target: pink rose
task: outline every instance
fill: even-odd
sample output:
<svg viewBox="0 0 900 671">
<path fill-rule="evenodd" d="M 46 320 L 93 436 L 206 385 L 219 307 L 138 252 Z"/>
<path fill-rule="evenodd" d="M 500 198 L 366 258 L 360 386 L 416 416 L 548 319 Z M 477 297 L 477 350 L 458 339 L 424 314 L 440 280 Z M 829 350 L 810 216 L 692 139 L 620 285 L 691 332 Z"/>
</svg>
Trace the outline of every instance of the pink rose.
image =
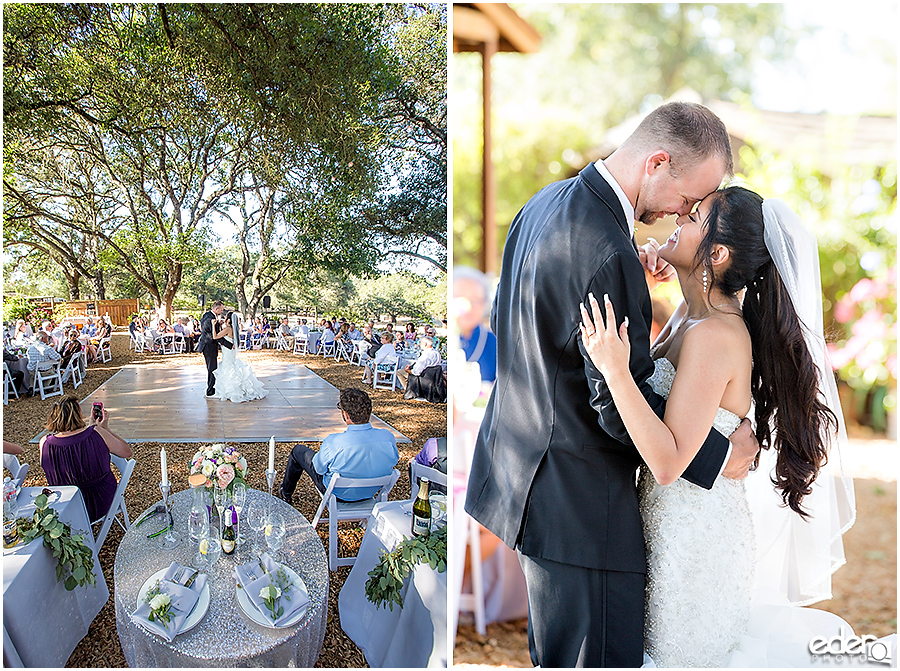
<svg viewBox="0 0 900 671">
<path fill-rule="evenodd" d="M 219 487 L 222 488 L 226 487 L 234 480 L 235 474 L 234 467 L 229 464 L 224 464 L 218 467 L 216 472 L 219 482 Z"/>
</svg>

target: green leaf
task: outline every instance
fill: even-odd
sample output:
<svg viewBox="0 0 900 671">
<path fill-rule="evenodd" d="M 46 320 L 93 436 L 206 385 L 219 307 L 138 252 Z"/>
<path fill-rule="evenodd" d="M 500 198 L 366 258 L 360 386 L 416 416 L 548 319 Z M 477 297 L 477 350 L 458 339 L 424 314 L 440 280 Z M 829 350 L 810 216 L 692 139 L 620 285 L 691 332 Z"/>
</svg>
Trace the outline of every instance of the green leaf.
<svg viewBox="0 0 900 671">
<path fill-rule="evenodd" d="M 83 581 L 86 575 L 86 569 L 82 566 L 78 566 L 72 571 L 72 576 L 79 582 Z"/>
<path fill-rule="evenodd" d="M 51 539 L 57 539 L 63 534 L 63 529 L 62 525 L 58 525 L 49 531 L 49 535 Z"/>
<path fill-rule="evenodd" d="M 77 582 L 73 576 L 69 576 L 65 581 L 64 585 L 66 590 L 70 591 L 74 590 L 77 585 Z"/>
<path fill-rule="evenodd" d="M 35 507 L 39 510 L 45 509 L 47 507 L 48 497 L 42 493 L 35 498 L 34 503 Z"/>
<path fill-rule="evenodd" d="M 40 521 L 40 526 L 47 528 L 51 526 L 54 521 L 54 513 L 49 513 Z"/>
</svg>

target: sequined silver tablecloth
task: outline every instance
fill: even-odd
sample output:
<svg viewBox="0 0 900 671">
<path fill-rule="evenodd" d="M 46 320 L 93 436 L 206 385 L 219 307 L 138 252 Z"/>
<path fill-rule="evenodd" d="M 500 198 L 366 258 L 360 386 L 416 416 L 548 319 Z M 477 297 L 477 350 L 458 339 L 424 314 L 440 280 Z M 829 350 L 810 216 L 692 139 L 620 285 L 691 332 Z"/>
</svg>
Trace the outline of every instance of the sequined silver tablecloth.
<svg viewBox="0 0 900 671">
<path fill-rule="evenodd" d="M 241 534 L 248 540 L 232 557 L 222 555 L 212 570 L 210 578 L 211 600 L 207 614 L 196 627 L 178 636 L 170 643 L 134 623 L 128 615 L 136 609 L 138 592 L 148 577 L 175 561 L 188 566 L 196 552 L 196 543 L 190 542 L 186 528 L 192 492 L 185 490 L 169 496 L 177 529 L 184 542 L 173 550 L 161 550 L 156 539 L 147 539 L 146 535 L 160 528 L 162 515 L 137 527 L 132 526 L 122 539 L 115 560 L 114 581 L 117 632 L 129 667 L 312 667 L 320 654 L 326 628 L 329 581 L 326 553 L 319 537 L 301 513 L 277 498 L 271 498 L 272 507 L 282 511 L 288 531 L 277 559 L 298 573 L 308 589 L 310 601 L 306 614 L 298 625 L 283 629 L 270 629 L 256 624 L 242 612 L 236 601 L 233 569 L 237 565 L 251 560 L 250 550 L 257 535 L 242 519 Z M 252 502 L 269 498 L 267 493 L 248 489 L 246 513 Z"/>
</svg>

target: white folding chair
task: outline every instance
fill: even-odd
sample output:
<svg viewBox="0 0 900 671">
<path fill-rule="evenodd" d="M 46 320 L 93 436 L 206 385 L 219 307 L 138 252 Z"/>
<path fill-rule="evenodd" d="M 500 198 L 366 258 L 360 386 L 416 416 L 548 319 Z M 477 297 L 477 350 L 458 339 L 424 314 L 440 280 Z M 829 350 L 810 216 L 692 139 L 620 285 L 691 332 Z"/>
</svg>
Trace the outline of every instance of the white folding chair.
<svg viewBox="0 0 900 671">
<path fill-rule="evenodd" d="M 119 471 L 120 479 L 115 492 L 114 498 L 108 512 L 103 516 L 91 522 L 91 526 L 102 523 L 99 531 L 95 539 L 95 549 L 99 553 L 107 536 L 114 519 L 125 532 L 131 526 L 124 498 L 125 491 L 136 464 L 135 459 L 125 459 L 116 455 L 110 454 L 110 459 Z M 119 520 L 117 516 L 120 511 L 124 522 Z"/>
<path fill-rule="evenodd" d="M 334 355 L 336 345 L 335 341 L 326 342 L 320 341 L 321 349 L 320 353 L 325 357 L 332 356 Z"/>
<path fill-rule="evenodd" d="M 294 338 L 293 354 L 299 354 L 308 355 L 308 336 L 302 336 L 298 333 Z"/>
<path fill-rule="evenodd" d="M 292 349 L 291 345 L 288 344 L 287 337 L 280 329 L 275 331 L 275 340 L 276 350 L 283 351 L 291 351 Z"/>
<path fill-rule="evenodd" d="M 398 375 L 399 359 L 394 358 L 392 363 L 385 363 L 374 365 L 372 373 L 373 389 L 387 389 L 396 390 L 398 383 Z"/>
<path fill-rule="evenodd" d="M 4 405 L 8 405 L 9 395 L 9 391 L 12 390 L 14 396 L 18 400 L 19 395 L 10 370 L 6 362 L 3 363 L 4 387 L 4 396 L 3 401 Z"/>
<path fill-rule="evenodd" d="M 426 466 L 413 460 L 409 462 L 411 471 L 410 475 L 411 495 L 411 500 L 416 499 L 418 492 L 418 482 L 420 478 L 427 478 L 430 482 L 442 485 L 447 487 L 447 474 L 443 473 L 435 468 Z"/>
<path fill-rule="evenodd" d="M 22 482 L 26 476 L 29 470 L 29 464 L 25 463 L 21 465 L 16 456 L 12 454 L 3 454 L 3 467 L 7 469 L 10 472 L 12 480 Z"/>
<path fill-rule="evenodd" d="M 71 356 L 68 364 L 62 372 L 62 381 L 67 382 L 71 379 L 74 390 L 83 382 L 83 379 L 80 362 L 83 352 L 79 352 Z"/>
<path fill-rule="evenodd" d="M 356 556 L 346 557 L 338 557 L 338 521 L 366 520 L 370 515 L 374 506 L 378 502 L 386 501 L 389 494 L 399 477 L 399 470 L 393 469 L 390 474 L 379 478 L 342 478 L 339 473 L 334 473 L 324 494 L 321 494 L 322 500 L 311 524 L 314 528 L 321 522 L 327 522 L 329 526 L 329 569 L 334 572 L 340 566 L 351 566 L 356 562 Z M 348 487 L 381 487 L 380 491 L 373 497 L 362 501 L 350 502 L 338 501 L 334 493 L 335 488 L 346 488 Z M 328 517 L 321 517 L 326 506 L 329 510 Z"/>
<path fill-rule="evenodd" d="M 348 362 L 352 361 L 351 360 L 351 353 L 355 351 L 355 347 L 348 349 L 346 345 L 342 343 L 336 342 L 335 349 L 335 361 L 339 361 L 342 359 Z"/>
<path fill-rule="evenodd" d="M 360 340 L 356 341 L 353 341 L 354 349 L 350 356 L 350 363 L 359 366 L 363 366 L 363 356 L 367 354 L 367 347 L 368 343 L 364 340 Z"/>
<path fill-rule="evenodd" d="M 56 395 L 63 395 L 63 385 L 60 367 L 60 361 L 47 361 L 39 364 L 34 372 L 32 390 L 33 392 L 40 391 L 41 396 L 41 400 Z M 45 381 L 48 385 L 45 389 Z"/>
<path fill-rule="evenodd" d="M 98 344 L 98 354 L 102 362 L 106 363 L 107 362 L 111 361 L 112 357 L 111 352 L 110 337 L 104 337 L 106 338 L 101 338 Z"/>
</svg>

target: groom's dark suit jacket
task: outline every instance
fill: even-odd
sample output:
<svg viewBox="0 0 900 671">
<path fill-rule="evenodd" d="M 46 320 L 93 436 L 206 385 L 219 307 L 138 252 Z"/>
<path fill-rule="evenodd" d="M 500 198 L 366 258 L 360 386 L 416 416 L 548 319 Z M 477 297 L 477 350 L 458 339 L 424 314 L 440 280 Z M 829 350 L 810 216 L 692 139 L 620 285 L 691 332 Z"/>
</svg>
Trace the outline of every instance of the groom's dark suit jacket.
<svg viewBox="0 0 900 671">
<path fill-rule="evenodd" d="M 200 335 L 197 344 L 197 351 L 202 352 L 206 347 L 211 345 L 217 352 L 219 348 L 219 341 L 213 338 L 213 325 L 216 320 L 216 316 L 211 310 L 207 310 L 201 317 L 200 326 Z"/>
<path fill-rule="evenodd" d="M 634 475 L 641 460 L 617 412 L 605 382 L 584 351 L 579 332 L 579 303 L 592 291 L 602 307 L 604 293 L 611 297 L 619 323 L 628 315 L 631 346 L 630 370 L 650 404 L 661 418 L 665 403 L 646 383 L 654 369 L 648 350 L 651 304 L 644 274 L 622 207 L 611 188 L 591 163 L 577 177 L 546 186 L 525 205 L 512 223 L 505 246 L 501 276 L 492 311 L 492 326 L 497 338 L 497 378 L 477 440 L 468 487 L 466 511 L 510 546 L 527 555 L 592 569 L 645 572 L 645 554 Z M 683 477 L 709 489 L 724 463 L 728 441 L 714 430 Z"/>
</svg>

